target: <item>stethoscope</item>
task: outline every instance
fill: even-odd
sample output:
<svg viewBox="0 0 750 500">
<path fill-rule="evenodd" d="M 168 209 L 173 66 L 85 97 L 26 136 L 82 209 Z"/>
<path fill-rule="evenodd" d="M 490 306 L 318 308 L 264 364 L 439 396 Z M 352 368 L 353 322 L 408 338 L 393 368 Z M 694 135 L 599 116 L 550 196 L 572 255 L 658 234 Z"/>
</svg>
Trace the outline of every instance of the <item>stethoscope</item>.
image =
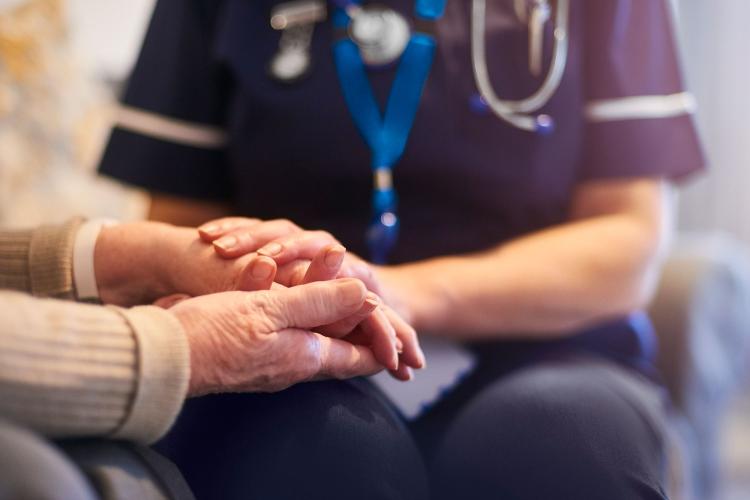
<svg viewBox="0 0 750 500">
<path fill-rule="evenodd" d="M 534 115 L 549 102 L 559 88 L 566 67 L 568 50 L 569 0 L 557 0 L 556 25 L 553 30 L 554 42 L 553 53 L 549 71 L 539 89 L 528 97 L 517 101 L 503 100 L 498 97 L 491 83 L 486 62 L 485 37 L 486 0 L 473 0 L 472 11 L 471 47 L 474 76 L 481 98 L 498 117 L 510 124 L 522 130 L 547 134 L 554 130 L 554 119 L 546 114 Z M 544 26 L 550 18 L 549 0 L 534 0 L 531 11 L 528 15 L 529 25 L 529 37 L 530 71 L 537 76 L 541 72 Z M 514 0 L 517 16 L 522 17 L 527 10 L 518 7 L 521 2 Z"/>
<path fill-rule="evenodd" d="M 398 238 L 397 199 L 392 180 L 392 169 L 403 153 L 432 63 L 436 46 L 434 23 L 442 17 L 447 0 L 415 0 L 414 30 L 399 12 L 378 4 L 362 4 L 361 0 L 331 0 L 335 35 L 333 53 L 342 92 L 351 116 L 372 153 L 373 187 L 373 218 L 366 235 L 372 261 L 385 263 Z M 544 135 L 554 131 L 554 119 L 547 114 L 537 114 L 551 99 L 559 88 L 566 65 L 568 52 L 569 0 L 557 0 L 554 21 L 549 0 L 513 0 L 516 16 L 529 24 L 529 69 L 534 76 L 541 75 L 545 27 L 553 21 L 554 48 L 550 67 L 539 89 L 522 100 L 503 100 L 498 97 L 490 80 L 486 60 L 486 0 L 473 0 L 471 22 L 471 60 L 478 93 L 470 99 L 476 110 L 488 109 L 503 121 L 519 129 Z M 304 78 L 311 66 L 310 43 L 314 24 L 327 18 L 327 4 L 322 0 L 297 0 L 276 6 L 271 14 L 271 27 L 282 32 L 278 51 L 268 66 L 271 76 L 279 82 L 292 83 Z M 397 64 L 396 75 L 386 109 L 381 113 L 372 92 L 366 70 L 391 66 Z"/>
</svg>

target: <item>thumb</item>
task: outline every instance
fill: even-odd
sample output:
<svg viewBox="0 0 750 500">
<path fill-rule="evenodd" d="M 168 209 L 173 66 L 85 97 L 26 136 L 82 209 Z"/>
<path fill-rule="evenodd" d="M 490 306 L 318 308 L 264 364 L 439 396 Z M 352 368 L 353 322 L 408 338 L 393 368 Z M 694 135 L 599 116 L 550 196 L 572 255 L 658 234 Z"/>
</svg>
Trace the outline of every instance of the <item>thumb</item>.
<svg viewBox="0 0 750 500">
<path fill-rule="evenodd" d="M 301 285 L 287 289 L 270 290 L 264 293 L 264 300 L 269 301 L 263 308 L 275 329 L 294 328 L 310 329 L 322 325 L 337 322 L 359 311 L 367 298 L 367 291 L 364 284 L 359 280 L 347 278 Z"/>
</svg>

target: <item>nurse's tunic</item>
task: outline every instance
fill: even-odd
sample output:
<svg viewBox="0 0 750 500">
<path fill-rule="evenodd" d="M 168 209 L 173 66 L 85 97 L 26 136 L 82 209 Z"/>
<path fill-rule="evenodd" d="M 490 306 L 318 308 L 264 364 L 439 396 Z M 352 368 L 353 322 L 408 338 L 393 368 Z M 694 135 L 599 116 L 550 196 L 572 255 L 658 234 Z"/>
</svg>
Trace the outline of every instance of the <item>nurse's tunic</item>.
<svg viewBox="0 0 750 500">
<path fill-rule="evenodd" d="M 438 50 L 405 152 L 394 171 L 401 221 L 401 237 L 391 261 L 397 263 L 487 249 L 513 238 L 565 222 L 575 185 L 592 180 L 640 177 L 682 178 L 704 166 L 691 115 L 694 100 L 685 90 L 678 66 L 669 1 L 571 0 L 569 57 L 560 88 L 543 111 L 556 119 L 556 132 L 546 137 L 515 129 L 491 114 L 472 111 L 469 102 L 477 92 L 472 72 L 470 46 L 470 1 L 451 1 L 436 27 Z M 341 94 L 331 54 L 333 31 L 329 23 L 317 24 L 312 42 L 313 69 L 303 81 L 284 85 L 269 77 L 267 66 L 278 49 L 280 34 L 269 27 L 272 0 L 160 0 L 123 100 L 123 106 L 101 164 L 101 173 L 156 192 L 199 199 L 231 202 L 235 213 L 262 218 L 288 218 L 306 228 L 328 230 L 352 251 L 365 256 L 364 232 L 371 216 L 371 174 L 368 148 L 355 128 Z M 501 98 L 520 99 L 539 88 L 551 58 L 552 26 L 547 24 L 544 73 L 537 78 L 529 74 L 528 29 L 516 16 L 512 0 L 496 0 L 487 5 L 487 60 L 494 89 Z M 641 316 L 637 321 L 625 319 L 565 341 L 641 367 L 654 353 L 654 336 Z M 371 80 L 382 105 L 387 97 L 395 70 L 370 71 Z M 412 20 L 413 0 L 383 0 Z"/>
</svg>

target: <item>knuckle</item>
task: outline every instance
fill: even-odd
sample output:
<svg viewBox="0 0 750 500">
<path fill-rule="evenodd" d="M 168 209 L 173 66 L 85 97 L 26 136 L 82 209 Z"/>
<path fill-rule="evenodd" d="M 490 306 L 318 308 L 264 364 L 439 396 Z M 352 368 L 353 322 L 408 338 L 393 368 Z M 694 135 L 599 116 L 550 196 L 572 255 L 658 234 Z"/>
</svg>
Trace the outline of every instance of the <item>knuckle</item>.
<svg viewBox="0 0 750 500">
<path fill-rule="evenodd" d="M 409 325 L 406 325 L 405 330 L 405 335 L 408 336 L 411 341 L 416 342 L 417 342 L 418 338 L 418 337 L 417 333 L 415 329 Z"/>
<path fill-rule="evenodd" d="M 298 263 L 292 268 L 290 275 L 290 284 L 297 285 L 303 283 L 308 267 L 307 263 Z"/>
<path fill-rule="evenodd" d="M 417 342 L 417 333 L 414 328 L 407 324 L 405 324 L 397 330 L 398 336 L 405 340 L 413 343 Z"/>
<path fill-rule="evenodd" d="M 283 314 L 284 310 L 280 301 L 277 296 L 266 291 L 257 291 L 259 292 L 248 293 L 245 302 L 245 308 L 244 313 L 249 324 L 254 329 L 269 332 L 274 330 L 274 325 L 278 324 L 283 318 Z"/>
<path fill-rule="evenodd" d="M 247 317 L 252 317 L 257 304 L 258 295 L 254 293 L 247 293 L 243 295 L 243 299 L 239 303 L 237 313 Z"/>
<path fill-rule="evenodd" d="M 224 218 L 215 219 L 208 222 L 210 223 L 218 225 L 221 229 L 225 229 L 230 225 L 231 225 L 234 219 L 230 217 L 222 217 Z"/>
<path fill-rule="evenodd" d="M 337 242 L 336 238 L 330 233 L 324 230 L 315 230 L 309 232 L 309 236 L 316 239 L 324 240 L 328 240 L 333 242 Z"/>
<path fill-rule="evenodd" d="M 294 232 L 300 230 L 299 225 L 298 227 L 295 223 L 288 219 L 284 218 L 280 219 L 275 220 L 281 228 L 289 232 Z"/>
<path fill-rule="evenodd" d="M 305 348 L 301 349 L 303 358 L 300 363 L 296 363 L 300 368 L 300 381 L 306 381 L 313 378 L 322 372 L 324 367 L 322 346 L 319 337 L 310 331 L 300 331 L 304 336 L 303 343 Z"/>
<path fill-rule="evenodd" d="M 322 347 L 319 338 L 313 333 L 309 331 L 296 329 L 286 329 L 280 335 L 295 336 L 293 349 L 280 353 L 273 379 L 277 381 L 277 387 L 284 388 L 295 384 L 312 380 L 319 376 L 323 371 Z"/>
</svg>

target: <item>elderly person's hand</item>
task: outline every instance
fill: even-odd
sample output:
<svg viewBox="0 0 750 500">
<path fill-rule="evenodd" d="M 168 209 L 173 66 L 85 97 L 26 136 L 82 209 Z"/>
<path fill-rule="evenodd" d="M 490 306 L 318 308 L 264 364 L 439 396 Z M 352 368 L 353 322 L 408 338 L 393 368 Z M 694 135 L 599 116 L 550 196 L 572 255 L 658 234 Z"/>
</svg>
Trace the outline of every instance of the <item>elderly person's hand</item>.
<svg viewBox="0 0 750 500">
<path fill-rule="evenodd" d="M 95 250 L 95 273 L 102 302 L 126 306 L 156 301 L 163 306 L 174 303 L 174 299 L 230 291 L 268 290 L 273 282 L 277 267 L 270 257 L 253 254 L 230 260 L 217 256 L 212 247 L 199 239 L 194 229 L 184 228 L 152 222 L 139 222 L 104 228 L 98 238 Z M 407 367 L 399 367 L 399 352 L 413 350 L 410 344 L 405 347 L 397 332 L 410 326 L 390 321 L 379 305 L 383 302 L 372 292 L 367 300 L 374 305 L 366 314 L 355 314 L 338 322 L 321 328 L 319 332 L 370 348 L 378 362 L 400 380 L 411 379 Z M 336 243 L 322 248 L 312 259 L 302 279 L 304 283 L 331 279 L 337 274 L 344 258 L 345 249 Z"/>
<path fill-rule="evenodd" d="M 324 271 L 313 273 L 314 269 L 323 267 L 315 263 L 327 248 L 338 247 L 339 243 L 332 235 L 324 231 L 306 231 L 287 220 L 262 221 L 255 219 L 232 217 L 209 222 L 198 228 L 202 241 L 212 243 L 217 254 L 228 260 L 245 258 L 248 254 L 272 258 L 278 266 L 276 281 L 286 286 L 293 286 L 310 281 L 310 274 L 316 274 L 319 280 L 347 277 L 354 277 L 364 282 L 370 290 L 380 294 L 386 291 L 377 279 L 372 266 L 350 252 L 335 266 L 329 267 L 327 277 Z M 414 329 L 386 303 L 377 311 L 392 324 L 403 347 L 398 370 L 390 372 L 398 378 L 405 380 L 410 377 L 409 368 L 421 368 L 425 366 L 425 360 Z"/>
<path fill-rule="evenodd" d="M 340 325 L 355 317 L 363 318 L 379 306 L 360 281 L 353 278 L 307 284 L 296 287 L 253 292 L 228 292 L 189 299 L 176 303 L 170 310 L 179 320 L 187 333 L 190 349 L 191 374 L 188 393 L 192 396 L 218 392 L 276 392 L 299 382 L 329 378 L 341 379 L 374 374 L 384 369 L 369 348 L 336 338 L 336 333 L 344 330 L 319 325 Z"/>
</svg>

